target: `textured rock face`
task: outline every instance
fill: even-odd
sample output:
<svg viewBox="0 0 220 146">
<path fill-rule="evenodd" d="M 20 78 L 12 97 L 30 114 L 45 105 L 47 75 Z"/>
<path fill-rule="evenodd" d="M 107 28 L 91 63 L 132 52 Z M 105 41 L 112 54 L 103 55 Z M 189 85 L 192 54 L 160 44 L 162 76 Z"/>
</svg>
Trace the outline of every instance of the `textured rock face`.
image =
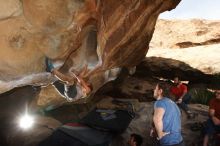
<svg viewBox="0 0 220 146">
<path fill-rule="evenodd" d="M 127 0 L 120 1 L 110 0 L 106 1 L 102 0 L 48 0 L 13 0 L 1 1 L 0 22 L 0 42 L 1 46 L 0 53 L 0 81 L 0 92 L 2 93 L 15 87 L 29 84 L 40 85 L 47 84 L 53 79 L 46 74 L 37 75 L 35 74 L 44 73 L 46 68 L 45 58 L 51 59 L 55 65 L 58 63 L 59 71 L 65 75 L 69 75 L 70 68 L 79 74 L 87 65 L 87 69 L 84 76 L 85 81 L 90 83 L 95 91 L 111 78 L 118 76 L 111 69 L 123 67 L 132 67 L 141 61 L 145 56 L 148 50 L 148 46 L 152 36 L 157 18 L 161 12 L 175 8 L 181 0 L 157 0 L 153 1 L 149 0 L 137 0 L 133 1 Z M 25 83 L 21 80 L 26 77 Z M 10 85 L 14 83 L 15 81 L 17 85 Z"/>
<path fill-rule="evenodd" d="M 22 11 L 22 5 L 20 1 L 18 0 L 8 0 L 7 2 L 3 0 L 0 0 L 0 20 L 3 20 L 8 18 L 17 16 L 21 15 Z"/>
</svg>

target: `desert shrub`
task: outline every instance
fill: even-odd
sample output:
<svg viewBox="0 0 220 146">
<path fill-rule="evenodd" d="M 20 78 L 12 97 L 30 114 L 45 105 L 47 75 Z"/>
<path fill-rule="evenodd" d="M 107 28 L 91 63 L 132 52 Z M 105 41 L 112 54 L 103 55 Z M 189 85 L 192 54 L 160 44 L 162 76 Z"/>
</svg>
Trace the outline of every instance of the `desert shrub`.
<svg viewBox="0 0 220 146">
<path fill-rule="evenodd" d="M 190 93 L 192 97 L 191 101 L 192 103 L 196 103 L 201 104 L 208 105 L 208 104 L 210 100 L 210 99 L 214 97 L 214 92 L 210 91 L 207 89 L 192 89 L 190 92 Z"/>
</svg>

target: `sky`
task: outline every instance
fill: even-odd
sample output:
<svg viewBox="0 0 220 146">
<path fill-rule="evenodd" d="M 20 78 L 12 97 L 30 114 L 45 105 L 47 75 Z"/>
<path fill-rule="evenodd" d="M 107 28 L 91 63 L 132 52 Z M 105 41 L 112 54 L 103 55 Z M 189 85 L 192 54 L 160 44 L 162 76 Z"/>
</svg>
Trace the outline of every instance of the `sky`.
<svg viewBox="0 0 220 146">
<path fill-rule="evenodd" d="M 160 15 L 160 18 L 165 19 L 190 19 L 194 18 L 203 19 L 216 20 L 220 20 L 220 0 L 182 0 L 178 6 L 174 10 L 165 12 Z"/>
</svg>

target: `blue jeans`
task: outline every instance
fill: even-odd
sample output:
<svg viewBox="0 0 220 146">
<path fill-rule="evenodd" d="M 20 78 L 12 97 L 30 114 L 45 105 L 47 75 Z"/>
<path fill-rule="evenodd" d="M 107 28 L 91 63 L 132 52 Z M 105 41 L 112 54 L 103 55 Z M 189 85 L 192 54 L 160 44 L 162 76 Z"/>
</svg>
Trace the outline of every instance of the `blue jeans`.
<svg viewBox="0 0 220 146">
<path fill-rule="evenodd" d="M 159 145 L 162 146 L 185 146 L 185 143 L 183 141 L 178 144 L 170 145 Z"/>
<path fill-rule="evenodd" d="M 210 118 L 207 120 L 206 126 L 205 129 L 204 133 L 205 131 L 205 135 L 209 135 L 209 136 L 215 133 L 216 132 L 220 133 L 220 126 L 216 126 Z"/>
<path fill-rule="evenodd" d="M 182 108 L 185 112 L 189 111 L 188 105 L 191 99 L 191 95 L 187 93 L 186 93 L 184 97 L 183 98 L 181 103 L 178 103 L 179 107 Z"/>
</svg>

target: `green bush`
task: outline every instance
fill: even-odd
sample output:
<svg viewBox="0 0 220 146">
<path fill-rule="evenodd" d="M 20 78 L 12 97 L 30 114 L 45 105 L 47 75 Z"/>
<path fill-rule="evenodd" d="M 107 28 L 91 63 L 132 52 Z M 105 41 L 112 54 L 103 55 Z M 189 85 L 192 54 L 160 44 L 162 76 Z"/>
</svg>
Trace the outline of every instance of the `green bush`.
<svg viewBox="0 0 220 146">
<path fill-rule="evenodd" d="M 192 103 L 196 103 L 206 105 L 208 105 L 211 98 L 213 98 L 215 96 L 214 92 L 212 92 L 206 89 L 192 89 L 190 92 L 190 93 L 192 97 L 191 101 Z"/>
</svg>

